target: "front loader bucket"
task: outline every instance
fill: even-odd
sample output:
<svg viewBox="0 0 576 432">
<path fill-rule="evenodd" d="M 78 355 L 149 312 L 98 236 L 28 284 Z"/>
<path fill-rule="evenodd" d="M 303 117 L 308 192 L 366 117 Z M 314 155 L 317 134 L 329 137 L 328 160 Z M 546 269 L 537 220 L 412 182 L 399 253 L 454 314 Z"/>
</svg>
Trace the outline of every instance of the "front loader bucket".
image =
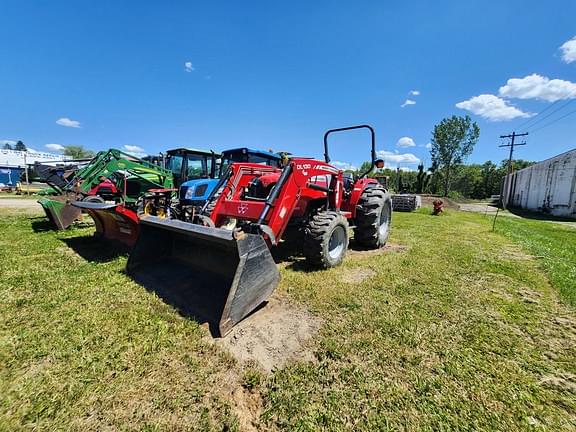
<svg viewBox="0 0 576 432">
<path fill-rule="evenodd" d="M 162 219 L 150 215 L 140 220 L 140 235 L 128 259 L 127 272 L 136 281 L 148 289 L 155 292 L 168 303 L 176 307 L 183 313 L 208 322 L 212 329 L 217 328 L 220 336 L 226 335 L 232 327 L 253 311 L 269 297 L 279 283 L 280 276 L 263 236 L 243 233 L 236 235 L 228 230 L 206 227 L 181 221 Z"/>
<path fill-rule="evenodd" d="M 69 227 L 73 222 L 81 217 L 81 210 L 69 204 L 66 198 L 62 196 L 62 200 L 45 198 L 38 200 L 38 202 L 43 208 L 52 225 L 58 230 L 63 230 Z"/>
<path fill-rule="evenodd" d="M 115 203 L 111 204 L 106 203 L 79 201 L 72 201 L 72 206 L 76 207 L 89 214 L 95 222 L 96 230 L 96 235 L 105 238 L 109 240 L 118 241 L 130 247 L 134 245 L 138 236 L 139 228 L 139 220 L 137 214 L 133 211 Z"/>
</svg>

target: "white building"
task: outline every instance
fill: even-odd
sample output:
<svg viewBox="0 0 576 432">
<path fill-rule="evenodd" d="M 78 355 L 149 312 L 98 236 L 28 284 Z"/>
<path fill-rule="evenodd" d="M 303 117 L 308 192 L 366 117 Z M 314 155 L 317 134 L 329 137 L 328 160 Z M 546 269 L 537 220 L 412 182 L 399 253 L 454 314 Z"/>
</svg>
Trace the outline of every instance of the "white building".
<svg viewBox="0 0 576 432">
<path fill-rule="evenodd" d="M 576 218 L 576 149 L 567 152 L 506 176 L 503 187 L 503 201 L 507 206 L 549 213 L 558 216 Z"/>
<path fill-rule="evenodd" d="M 0 167 L 13 168 L 24 168 L 25 164 L 30 165 L 36 162 L 49 162 L 69 160 L 73 158 L 68 156 L 64 156 L 60 154 L 56 154 L 43 152 L 39 152 L 34 150 L 22 151 L 0 149 Z"/>
</svg>

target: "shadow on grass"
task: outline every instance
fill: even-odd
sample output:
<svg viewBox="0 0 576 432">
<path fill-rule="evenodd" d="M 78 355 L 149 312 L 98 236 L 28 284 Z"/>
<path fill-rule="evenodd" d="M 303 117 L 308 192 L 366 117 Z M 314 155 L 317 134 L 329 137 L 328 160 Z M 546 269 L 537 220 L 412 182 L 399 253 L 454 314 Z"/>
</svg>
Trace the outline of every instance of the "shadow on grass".
<svg viewBox="0 0 576 432">
<path fill-rule="evenodd" d="M 36 233 L 51 231 L 55 230 L 55 228 L 50 220 L 46 217 L 34 217 L 36 218 L 31 218 L 30 217 L 32 230 Z"/>
<path fill-rule="evenodd" d="M 264 307 L 266 303 L 254 304 L 252 299 L 255 293 L 248 288 L 240 298 L 228 299 L 235 294 L 230 272 L 224 270 L 215 272 L 207 271 L 201 271 L 186 260 L 170 257 L 159 256 L 153 263 L 149 262 L 131 268 L 126 273 L 132 280 L 151 293 L 155 294 L 165 303 L 176 309 L 180 315 L 201 325 L 207 325 L 212 337 L 222 337 L 219 327 L 222 323 L 225 332 L 230 323 L 240 319 L 239 313 L 245 306 L 254 307 L 248 316 Z M 215 269 L 219 265 L 215 262 Z"/>
<path fill-rule="evenodd" d="M 575 223 L 576 219 L 569 218 L 565 217 L 555 216 L 550 214 L 538 212 L 517 208 L 508 208 L 507 210 L 511 213 L 522 218 L 536 220 L 548 221 L 559 222 L 570 222 Z"/>
<path fill-rule="evenodd" d="M 82 237 L 63 238 L 62 241 L 84 259 L 90 262 L 103 263 L 112 261 L 121 256 L 127 256 L 130 251 L 128 247 L 119 242 L 110 241 L 92 236 L 80 236 Z"/>
</svg>

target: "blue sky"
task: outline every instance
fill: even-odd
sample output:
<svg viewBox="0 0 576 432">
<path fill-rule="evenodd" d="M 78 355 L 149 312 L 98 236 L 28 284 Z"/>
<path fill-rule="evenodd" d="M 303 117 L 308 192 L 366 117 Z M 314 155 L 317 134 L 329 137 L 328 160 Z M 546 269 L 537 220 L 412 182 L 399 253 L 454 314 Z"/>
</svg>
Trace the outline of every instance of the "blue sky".
<svg viewBox="0 0 576 432">
<path fill-rule="evenodd" d="M 300 155 L 322 157 L 322 133 L 329 128 L 368 122 L 376 128 L 378 148 L 391 166 L 415 167 L 416 159 L 431 162 L 427 148 L 433 126 L 445 116 L 470 114 L 481 128 L 481 137 L 469 162 L 500 161 L 507 156 L 497 136 L 516 130 L 530 119 L 533 123 L 552 113 L 550 117 L 537 123 L 525 146 L 518 149 L 517 157 L 540 160 L 576 147 L 576 114 L 555 122 L 556 118 L 576 109 L 576 50 L 576 1 L 368 1 L 262 2 L 214 1 L 52 1 L 0 0 L 0 140 L 22 140 L 33 149 L 46 150 L 46 144 L 80 144 L 94 150 L 127 146 L 150 153 L 181 146 L 221 149 L 242 146 L 287 150 Z M 357 165 L 370 157 L 367 137 L 359 133 L 334 140 L 332 159 Z M 527 117 L 548 110 L 536 118 Z"/>
</svg>

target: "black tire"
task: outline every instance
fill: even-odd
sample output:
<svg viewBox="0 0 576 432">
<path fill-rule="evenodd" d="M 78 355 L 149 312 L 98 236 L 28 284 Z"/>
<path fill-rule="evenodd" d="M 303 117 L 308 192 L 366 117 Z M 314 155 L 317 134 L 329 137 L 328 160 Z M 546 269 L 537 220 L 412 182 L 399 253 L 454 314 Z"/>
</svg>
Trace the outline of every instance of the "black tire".
<svg viewBox="0 0 576 432">
<path fill-rule="evenodd" d="M 217 193 L 209 203 L 204 213 L 204 215 L 210 217 L 216 205 L 220 193 Z"/>
<path fill-rule="evenodd" d="M 305 231 L 304 246 L 304 254 L 308 263 L 315 267 L 326 269 L 339 265 L 345 257 L 349 241 L 349 227 L 347 219 L 339 213 L 334 211 L 323 211 L 316 214 L 309 220 L 308 225 Z"/>
<path fill-rule="evenodd" d="M 390 194 L 384 189 L 380 187 L 372 187 L 364 190 L 357 205 L 356 216 L 356 227 L 354 230 L 354 240 L 361 246 L 366 248 L 375 249 L 383 247 L 386 243 L 390 233 L 390 227 L 392 215 L 392 203 Z"/>
<path fill-rule="evenodd" d="M 92 195 L 94 196 L 86 196 L 82 201 L 86 202 L 103 203 L 106 201 L 101 197 L 96 195 Z"/>
</svg>

